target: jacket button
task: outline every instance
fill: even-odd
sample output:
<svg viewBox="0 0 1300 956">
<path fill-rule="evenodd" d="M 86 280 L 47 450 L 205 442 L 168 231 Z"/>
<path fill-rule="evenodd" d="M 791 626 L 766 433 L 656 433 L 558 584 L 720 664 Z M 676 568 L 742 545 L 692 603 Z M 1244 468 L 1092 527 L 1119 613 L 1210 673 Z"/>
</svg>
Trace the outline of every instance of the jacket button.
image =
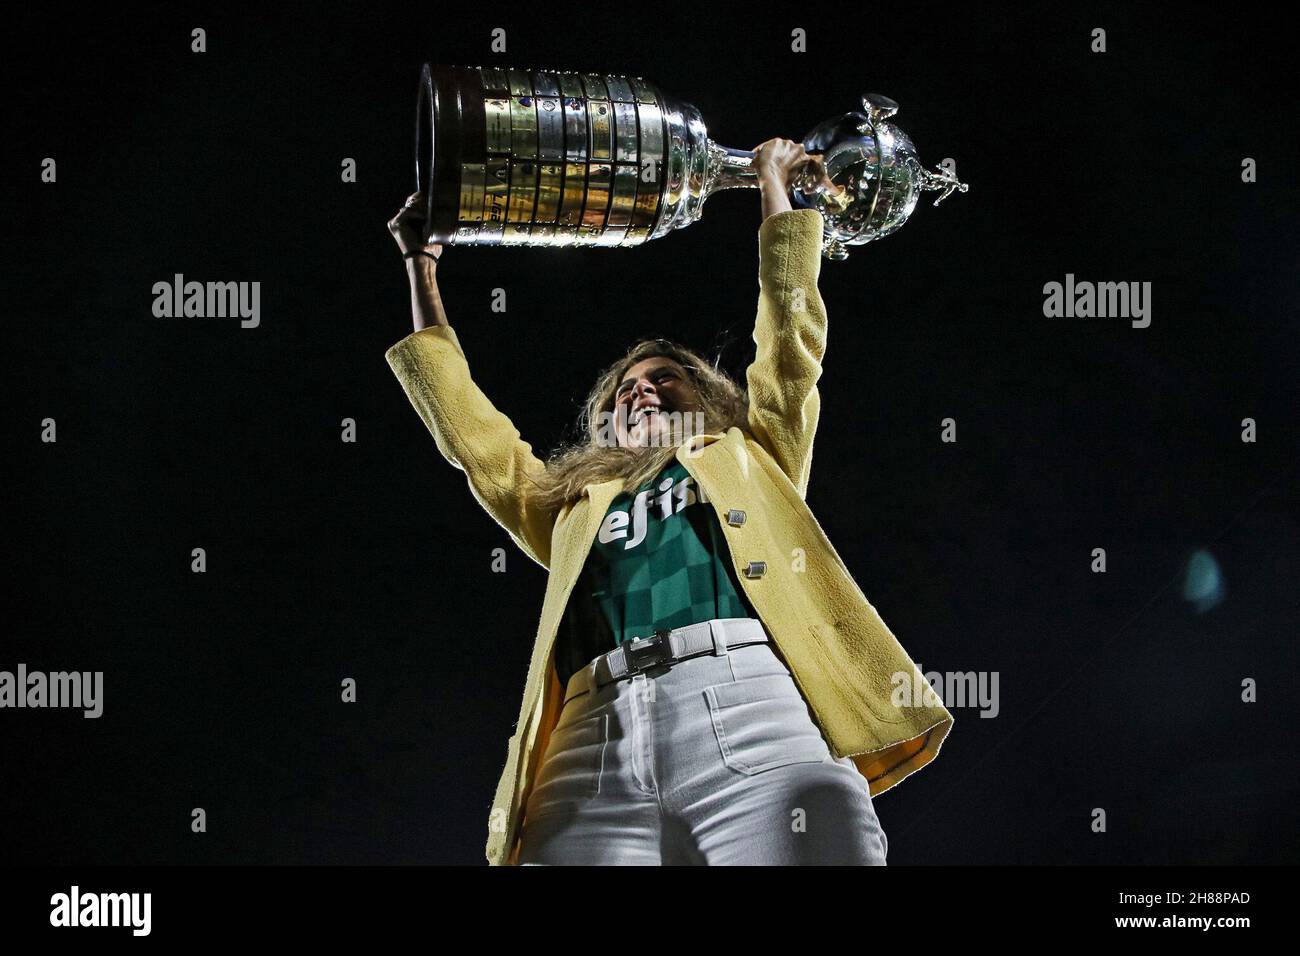
<svg viewBox="0 0 1300 956">
<path fill-rule="evenodd" d="M 766 563 L 762 561 L 750 561 L 743 572 L 747 578 L 759 578 L 765 573 L 766 567 Z"/>
<path fill-rule="evenodd" d="M 746 517 L 746 513 L 742 510 L 732 509 L 727 512 L 727 520 L 730 525 L 735 526 L 739 526 L 744 524 Z"/>
</svg>

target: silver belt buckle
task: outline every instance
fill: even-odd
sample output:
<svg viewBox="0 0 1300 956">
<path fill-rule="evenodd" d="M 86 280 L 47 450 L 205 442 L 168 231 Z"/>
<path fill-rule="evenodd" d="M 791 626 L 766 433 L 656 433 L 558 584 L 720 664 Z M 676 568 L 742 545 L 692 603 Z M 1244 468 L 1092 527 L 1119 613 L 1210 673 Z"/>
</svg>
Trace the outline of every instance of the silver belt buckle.
<svg viewBox="0 0 1300 956">
<path fill-rule="evenodd" d="M 628 675 L 638 673 L 650 667 L 671 659 L 671 646 L 669 640 L 670 629 L 657 629 L 653 635 L 642 638 L 636 638 L 623 644 Z"/>
</svg>

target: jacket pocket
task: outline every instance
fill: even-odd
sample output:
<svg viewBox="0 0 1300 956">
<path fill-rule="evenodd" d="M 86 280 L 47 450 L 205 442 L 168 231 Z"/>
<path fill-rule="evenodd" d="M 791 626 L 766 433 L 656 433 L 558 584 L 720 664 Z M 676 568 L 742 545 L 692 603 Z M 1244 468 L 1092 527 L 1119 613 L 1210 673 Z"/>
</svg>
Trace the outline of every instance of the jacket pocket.
<svg viewBox="0 0 1300 956">
<path fill-rule="evenodd" d="M 799 763 L 820 763 L 832 755 L 792 677 L 787 672 L 735 680 L 706 687 L 705 692 L 716 738 L 725 764 L 743 774 L 751 775 Z"/>
<path fill-rule="evenodd" d="M 809 629 L 813 637 L 811 646 L 822 662 L 824 674 L 838 685 L 845 699 L 862 701 L 881 724 L 899 724 L 915 719 L 909 711 L 892 705 L 892 693 L 894 688 L 893 675 L 889 673 L 874 673 L 860 667 L 853 682 L 844 680 L 844 672 L 854 665 L 842 655 L 833 660 L 826 648 L 833 647 L 836 631 L 835 626 L 810 624 Z"/>
</svg>

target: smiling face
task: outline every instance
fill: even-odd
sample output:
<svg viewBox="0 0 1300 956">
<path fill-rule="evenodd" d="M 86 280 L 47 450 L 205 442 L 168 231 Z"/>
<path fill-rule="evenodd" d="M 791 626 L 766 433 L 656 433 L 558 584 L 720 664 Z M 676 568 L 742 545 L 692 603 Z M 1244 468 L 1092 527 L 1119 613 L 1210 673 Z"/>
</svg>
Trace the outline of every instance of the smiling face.
<svg viewBox="0 0 1300 956">
<path fill-rule="evenodd" d="M 614 428 L 621 447 L 646 447 L 653 444 L 663 445 L 669 442 L 673 420 L 663 416 L 664 412 L 688 413 L 699 409 L 698 395 L 689 374 L 677 361 L 666 356 L 654 356 L 631 365 L 616 390 L 614 400 Z"/>
</svg>

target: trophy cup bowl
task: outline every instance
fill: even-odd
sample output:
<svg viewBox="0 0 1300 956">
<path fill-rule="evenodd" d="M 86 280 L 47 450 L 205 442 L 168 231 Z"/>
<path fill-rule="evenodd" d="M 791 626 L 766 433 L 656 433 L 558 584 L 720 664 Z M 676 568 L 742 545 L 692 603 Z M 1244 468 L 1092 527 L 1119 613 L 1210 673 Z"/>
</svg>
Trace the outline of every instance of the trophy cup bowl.
<svg viewBox="0 0 1300 956">
<path fill-rule="evenodd" d="M 707 197 L 721 190 L 758 187 L 752 152 L 724 147 L 711 140 L 697 108 L 670 96 L 642 77 L 494 67 L 468 67 L 425 63 L 421 71 L 416 116 L 416 186 L 426 201 L 426 242 L 462 245 L 622 247 L 638 245 L 700 220 Z M 804 149 L 819 154 L 834 188 L 819 182 L 811 163 L 796 176 L 790 192 L 793 208 L 817 208 L 824 218 L 823 256 L 836 261 L 848 257 L 848 248 L 891 235 L 911 216 L 922 190 L 943 190 L 935 206 L 954 191 L 969 188 L 946 171 L 923 169 L 909 137 L 889 121 L 899 105 L 879 94 L 862 94 L 863 109 L 820 123 L 803 140 Z"/>
</svg>

